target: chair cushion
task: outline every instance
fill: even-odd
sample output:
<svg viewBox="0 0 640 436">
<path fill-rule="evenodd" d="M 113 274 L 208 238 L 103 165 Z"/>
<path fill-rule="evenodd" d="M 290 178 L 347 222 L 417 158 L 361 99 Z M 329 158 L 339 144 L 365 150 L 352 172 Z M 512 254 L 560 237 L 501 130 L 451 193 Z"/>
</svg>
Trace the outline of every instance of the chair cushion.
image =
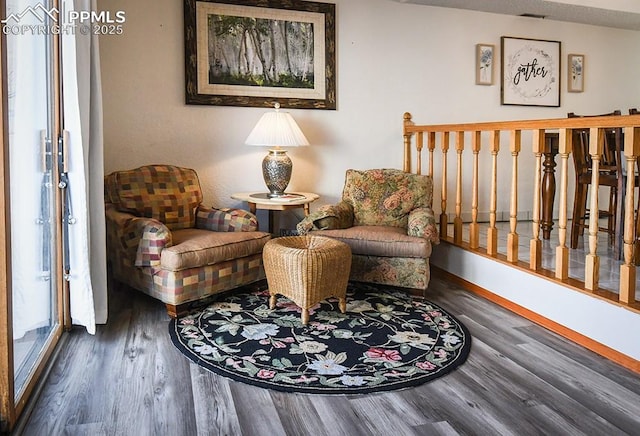
<svg viewBox="0 0 640 436">
<path fill-rule="evenodd" d="M 346 173 L 346 178 L 342 196 L 343 200 L 351 204 L 354 211 L 354 226 L 369 225 L 378 225 L 400 227 L 407 227 L 409 211 L 418 207 L 430 207 L 432 192 L 432 181 L 429 176 L 406 173 L 400 170 L 394 169 L 354 170 L 349 168 Z"/>
<path fill-rule="evenodd" d="M 261 253 L 264 245 L 270 238 L 270 234 L 263 232 L 216 232 L 200 229 L 184 229 L 172 231 L 172 246 L 162 250 L 160 266 L 164 270 L 177 271 L 210 265 L 255 254 Z"/>
<path fill-rule="evenodd" d="M 114 204 L 119 211 L 131 213 L 138 216 L 156 219 L 166 225 L 170 230 L 174 230 L 194 227 L 196 219 L 196 210 L 203 198 L 198 178 L 195 170 L 168 165 L 148 165 L 131 170 L 114 172 L 106 176 L 105 185 L 107 201 Z"/>
<path fill-rule="evenodd" d="M 391 226 L 355 226 L 347 229 L 325 230 L 314 231 L 313 235 L 330 237 L 342 241 L 349 245 L 354 255 L 363 255 L 387 257 L 429 258 L 432 250 L 432 243 L 426 239 L 418 237 L 408 236 L 405 229 Z"/>
</svg>

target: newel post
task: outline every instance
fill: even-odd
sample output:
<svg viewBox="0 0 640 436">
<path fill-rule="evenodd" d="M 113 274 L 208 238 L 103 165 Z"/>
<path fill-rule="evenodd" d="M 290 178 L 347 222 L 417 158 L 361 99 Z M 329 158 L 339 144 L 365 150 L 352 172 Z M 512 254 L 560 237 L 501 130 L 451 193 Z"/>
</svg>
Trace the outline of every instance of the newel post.
<svg viewBox="0 0 640 436">
<path fill-rule="evenodd" d="M 411 140 L 413 133 L 408 131 L 408 127 L 414 125 L 414 122 L 412 120 L 412 116 L 409 112 L 405 112 L 403 116 L 403 125 L 404 147 L 404 159 L 403 172 L 411 172 Z"/>
</svg>

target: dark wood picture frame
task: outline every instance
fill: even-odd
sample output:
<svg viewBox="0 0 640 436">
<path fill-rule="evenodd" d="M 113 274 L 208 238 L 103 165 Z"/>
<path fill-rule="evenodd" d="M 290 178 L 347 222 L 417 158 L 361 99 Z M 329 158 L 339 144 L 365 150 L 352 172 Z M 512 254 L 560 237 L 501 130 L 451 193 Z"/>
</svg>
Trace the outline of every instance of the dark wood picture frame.
<svg viewBox="0 0 640 436">
<path fill-rule="evenodd" d="M 277 101 L 283 108 L 317 109 L 336 110 L 335 41 L 335 4 L 296 0 L 184 0 L 185 78 L 187 104 L 256 107 L 272 108 Z M 226 30 L 223 24 L 225 19 L 235 23 L 259 23 L 254 26 L 268 26 L 272 29 L 266 33 L 271 39 L 266 50 L 272 50 L 278 41 L 275 30 L 280 26 L 294 25 L 301 29 L 308 29 L 306 34 L 298 33 L 307 40 L 297 40 L 305 47 L 313 47 L 312 53 L 301 69 L 313 64 L 311 71 L 301 76 L 293 73 L 273 74 L 256 64 L 265 64 L 268 53 L 257 57 L 261 62 L 252 63 L 247 59 L 245 71 L 240 73 L 240 61 L 237 62 L 238 72 L 234 77 L 229 66 L 234 61 L 224 64 L 227 60 L 222 56 L 211 61 L 210 56 L 224 43 L 227 49 L 236 48 L 240 54 L 237 41 L 215 40 Z M 282 38 L 277 50 L 291 50 Z M 232 28 L 222 36 L 231 38 L 236 37 Z M 208 32 L 212 26 L 218 26 L 219 32 Z M 276 79 L 281 81 L 272 80 L 270 87 L 263 84 L 268 79 Z M 255 74 L 259 69 L 265 80 Z M 248 45 L 255 41 L 247 36 Z M 245 59 L 249 57 L 246 47 Z M 211 24 L 214 19 L 218 20 L 215 24 Z M 273 66 L 276 61 L 273 55 Z"/>
</svg>

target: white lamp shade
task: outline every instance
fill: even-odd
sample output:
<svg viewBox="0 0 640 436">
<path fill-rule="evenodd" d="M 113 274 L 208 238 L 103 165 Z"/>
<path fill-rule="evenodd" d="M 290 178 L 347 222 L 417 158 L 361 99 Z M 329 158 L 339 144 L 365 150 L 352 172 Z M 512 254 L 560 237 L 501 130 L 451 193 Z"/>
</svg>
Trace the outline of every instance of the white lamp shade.
<svg viewBox="0 0 640 436">
<path fill-rule="evenodd" d="M 310 144 L 291 115 L 286 112 L 280 112 L 278 109 L 264 114 L 260 119 L 245 141 L 246 145 L 267 146 L 306 146 Z"/>
</svg>

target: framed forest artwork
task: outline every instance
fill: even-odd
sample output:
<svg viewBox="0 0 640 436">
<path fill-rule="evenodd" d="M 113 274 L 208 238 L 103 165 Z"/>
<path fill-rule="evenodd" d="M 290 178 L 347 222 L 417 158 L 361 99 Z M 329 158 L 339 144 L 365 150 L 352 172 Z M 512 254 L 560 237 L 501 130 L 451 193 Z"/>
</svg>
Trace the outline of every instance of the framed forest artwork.
<svg viewBox="0 0 640 436">
<path fill-rule="evenodd" d="M 184 0 L 185 28 L 185 59 L 186 103 L 191 104 L 265 107 L 271 108 L 277 100 L 282 107 L 297 108 L 336 109 L 335 45 L 335 4 L 296 0 Z"/>
</svg>

